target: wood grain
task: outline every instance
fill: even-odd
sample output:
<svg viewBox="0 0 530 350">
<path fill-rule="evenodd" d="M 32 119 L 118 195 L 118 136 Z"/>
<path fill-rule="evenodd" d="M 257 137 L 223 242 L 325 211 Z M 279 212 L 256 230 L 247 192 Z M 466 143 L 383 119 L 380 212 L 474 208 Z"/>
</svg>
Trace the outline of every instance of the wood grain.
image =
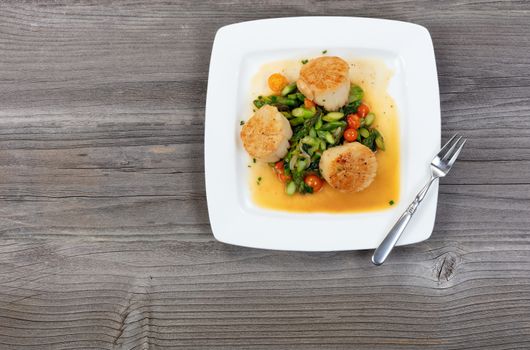
<svg viewBox="0 0 530 350">
<path fill-rule="evenodd" d="M 528 349 L 530 342 L 530 80 L 530 5 L 525 1 L 301 1 L 4 1 L 0 3 L 0 349 L 467 349 Z M 460 130 L 470 139 L 452 175 L 441 182 L 437 223 L 431 240 L 397 249 L 390 263 L 378 268 L 370 265 L 368 251 L 314 254 L 255 250 L 220 244 L 211 235 L 206 207 L 203 173 L 203 117 L 210 50 L 216 30 L 223 25 L 245 20 L 302 15 L 334 15 L 380 17 L 414 22 L 428 27 L 433 38 L 438 66 L 442 106 L 443 139 Z M 350 28 L 352 35 L 362 35 L 362 28 Z"/>
</svg>

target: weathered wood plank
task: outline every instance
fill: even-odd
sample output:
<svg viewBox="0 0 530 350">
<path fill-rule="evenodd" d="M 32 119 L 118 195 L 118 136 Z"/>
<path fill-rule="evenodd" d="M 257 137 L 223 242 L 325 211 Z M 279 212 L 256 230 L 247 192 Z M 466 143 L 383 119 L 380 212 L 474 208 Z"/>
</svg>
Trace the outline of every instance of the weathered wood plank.
<svg viewBox="0 0 530 350">
<path fill-rule="evenodd" d="M 32 240 L 21 243 L 14 240 L 5 240 L 0 250 L 5 272 L 0 283 L 2 317 L 9 326 L 3 328 L 0 339 L 3 343 L 59 345 L 63 341 L 98 341 L 110 348 L 114 342 L 126 346 L 147 341 L 154 346 L 244 346 L 250 343 L 283 346 L 306 344 L 346 345 L 351 344 L 373 348 L 372 341 L 384 346 L 431 346 L 435 348 L 475 348 L 503 343 L 512 344 L 528 340 L 528 299 L 530 295 L 527 245 L 522 247 L 517 243 L 498 243 L 491 249 L 484 249 L 479 242 L 464 243 L 457 247 L 435 240 L 399 250 L 392 263 L 379 269 L 370 265 L 368 252 L 350 253 L 314 254 L 245 250 L 212 242 L 140 242 L 134 243 L 78 242 L 74 245 L 69 242 Z M 28 327 L 32 330 L 30 338 L 17 336 Z"/>
<path fill-rule="evenodd" d="M 530 342 L 530 206 L 530 122 L 528 116 L 530 109 L 530 5 L 524 1 L 462 1 L 449 3 L 410 1 L 300 1 L 149 1 L 7 1 L 0 3 L 0 280 L 0 349 L 145 349 L 150 348 L 221 349 L 527 349 Z M 203 117 L 209 58 L 213 37 L 220 26 L 244 20 L 297 15 L 337 15 L 379 17 L 416 22 L 428 27 L 434 40 L 439 74 L 444 139 L 459 130 L 470 139 L 452 175 L 442 181 L 436 227 L 430 241 L 397 249 L 389 264 L 376 268 L 369 263 L 370 252 L 298 253 L 246 249 L 215 243 L 208 224 L 203 175 Z M 351 27 L 352 35 L 362 34 L 362 29 Z"/>
</svg>

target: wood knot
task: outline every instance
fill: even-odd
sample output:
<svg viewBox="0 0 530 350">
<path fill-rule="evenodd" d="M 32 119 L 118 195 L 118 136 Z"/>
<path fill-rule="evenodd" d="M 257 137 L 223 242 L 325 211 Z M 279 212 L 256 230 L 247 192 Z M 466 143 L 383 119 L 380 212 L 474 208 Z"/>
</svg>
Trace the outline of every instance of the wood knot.
<svg viewBox="0 0 530 350">
<path fill-rule="evenodd" d="M 456 270 L 458 260 L 458 256 L 452 252 L 446 252 L 436 258 L 434 269 L 435 276 L 439 282 L 449 281 L 454 275 Z"/>
<path fill-rule="evenodd" d="M 141 344 L 148 344 L 151 322 L 151 313 L 148 308 L 151 302 L 150 289 L 150 284 L 142 280 L 135 280 L 126 298 L 126 306 L 119 315 L 119 328 L 113 342 L 113 349 L 119 349 L 123 348 L 125 341 L 130 341 L 127 339 L 136 339 L 135 341 L 140 343 L 132 347 L 136 347 Z M 148 348 L 148 346 L 142 348 Z"/>
</svg>

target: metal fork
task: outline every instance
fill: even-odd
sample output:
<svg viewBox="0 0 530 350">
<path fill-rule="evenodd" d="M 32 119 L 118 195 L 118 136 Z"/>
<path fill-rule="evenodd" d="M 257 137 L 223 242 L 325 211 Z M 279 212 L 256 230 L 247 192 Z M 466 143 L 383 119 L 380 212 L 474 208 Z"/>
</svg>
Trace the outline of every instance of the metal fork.
<svg viewBox="0 0 530 350">
<path fill-rule="evenodd" d="M 431 171 L 431 177 L 427 184 L 422 188 L 413 201 L 404 212 L 379 246 L 375 251 L 372 257 L 372 261 L 375 265 L 379 265 L 383 264 L 402 234 L 411 219 L 417 208 L 427 193 L 432 183 L 436 180 L 447 175 L 451 169 L 467 140 L 456 134 L 442 147 L 439 152 L 433 159 L 430 165 Z"/>
</svg>

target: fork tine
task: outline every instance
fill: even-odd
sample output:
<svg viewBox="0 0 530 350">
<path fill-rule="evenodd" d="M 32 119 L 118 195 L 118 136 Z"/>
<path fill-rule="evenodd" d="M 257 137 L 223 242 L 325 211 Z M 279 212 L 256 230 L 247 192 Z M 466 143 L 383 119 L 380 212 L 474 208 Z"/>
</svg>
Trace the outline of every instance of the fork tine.
<svg viewBox="0 0 530 350">
<path fill-rule="evenodd" d="M 453 154 L 459 142 L 462 138 L 462 136 L 459 136 L 453 143 L 451 147 L 442 155 L 440 155 L 442 161 L 447 161 Z"/>
<path fill-rule="evenodd" d="M 464 139 L 460 144 L 459 146 L 451 157 L 447 164 L 448 168 L 451 169 L 451 168 L 455 162 L 464 146 L 467 141 L 467 139 Z"/>
<path fill-rule="evenodd" d="M 458 136 L 460 135 L 456 134 L 455 135 L 451 137 L 451 139 L 446 142 L 446 144 L 442 147 L 440 151 L 438 152 L 437 157 L 441 157 L 446 154 L 447 151 L 453 143 L 454 139 Z"/>
</svg>

